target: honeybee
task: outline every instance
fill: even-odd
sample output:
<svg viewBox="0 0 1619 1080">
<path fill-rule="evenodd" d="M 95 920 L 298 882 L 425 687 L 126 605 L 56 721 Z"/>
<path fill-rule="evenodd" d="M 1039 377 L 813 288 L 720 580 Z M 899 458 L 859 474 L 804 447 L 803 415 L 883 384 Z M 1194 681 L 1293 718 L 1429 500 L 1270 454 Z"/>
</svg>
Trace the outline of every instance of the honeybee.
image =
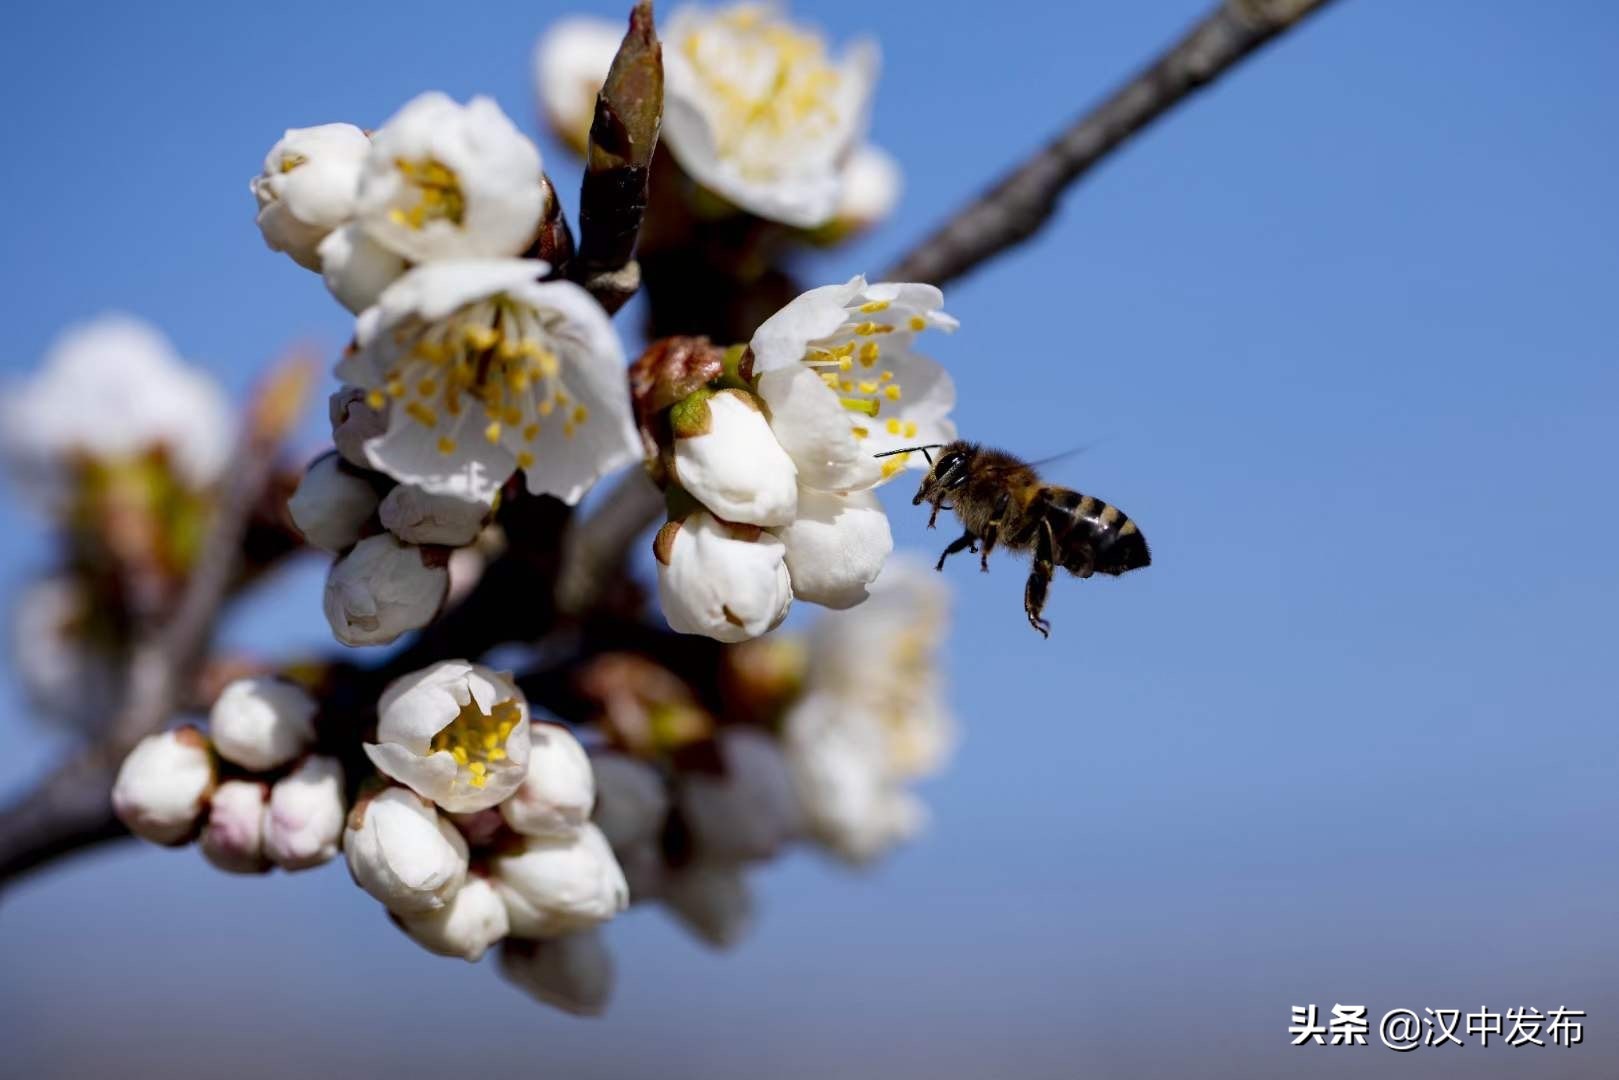
<svg viewBox="0 0 1619 1080">
<path fill-rule="evenodd" d="M 946 558 L 964 549 L 980 554 L 981 570 L 988 571 L 987 558 L 997 544 L 1013 550 L 1032 550 L 1034 562 L 1025 587 L 1025 611 L 1032 627 L 1048 638 L 1050 623 L 1041 617 L 1054 567 L 1059 565 L 1083 579 L 1097 572 L 1116 576 L 1151 564 L 1148 546 L 1136 523 L 1112 505 L 1080 492 L 1043 482 L 1034 466 L 1005 452 L 958 440 L 950 443 L 913 447 L 876 456 L 921 451 L 932 466 L 913 499 L 913 505 L 932 504 L 928 527 L 934 528 L 940 509 L 952 509 L 965 526 L 963 534 L 944 549 L 935 568 L 942 571 Z M 936 461 L 927 451 L 941 450 Z"/>
</svg>

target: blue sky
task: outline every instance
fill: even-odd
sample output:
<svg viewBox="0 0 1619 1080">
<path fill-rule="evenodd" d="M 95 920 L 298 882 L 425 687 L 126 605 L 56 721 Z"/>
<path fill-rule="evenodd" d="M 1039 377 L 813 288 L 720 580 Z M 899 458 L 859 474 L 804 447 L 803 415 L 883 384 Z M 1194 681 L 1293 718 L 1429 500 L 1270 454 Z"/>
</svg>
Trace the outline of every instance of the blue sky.
<svg viewBox="0 0 1619 1080">
<path fill-rule="evenodd" d="M 1615 644 L 1619 373 L 1611 311 L 1619 276 L 1617 16 L 1610 5 L 1344 1 L 1138 140 L 1077 188 L 1042 237 L 946 292 L 963 330 L 935 347 L 958 381 L 962 432 L 1032 457 L 1096 442 L 1052 477 L 1124 506 L 1153 542 L 1154 566 L 1120 580 L 1054 584 L 1049 642 L 1026 628 L 1017 561 L 950 567 L 959 616 L 949 655 L 967 739 L 951 772 L 926 789 L 936 819 L 926 838 L 864 876 L 801 854 L 756 876 L 760 925 L 733 953 L 705 953 L 654 912 L 635 912 L 611 929 L 621 988 L 608 1018 L 584 1023 L 530 1005 L 487 970 L 434 959 L 404 942 L 341 870 L 231 880 L 184 853 L 127 846 L 40 877 L 0 899 L 0 1039 L 21 1071 L 61 1077 L 115 1065 L 127 1075 L 338 1073 L 440 1076 L 446 1068 L 552 1068 L 575 1077 L 929 1076 L 1610 1076 L 1615 1070 L 1619 776 Z M 8 156 L 0 198 L 9 211 L 0 274 L 8 332 L 0 372 L 25 373 L 61 325 L 114 306 L 151 318 L 239 395 L 279 347 L 313 339 L 335 356 L 346 322 L 314 278 L 262 248 L 246 183 L 282 127 L 342 119 L 373 125 L 420 89 L 491 94 L 532 131 L 528 48 L 554 14 L 621 4 L 39 5 L 13 15 L 0 49 Z M 1203 3 L 937 5 L 834 2 L 797 7 L 839 38 L 870 30 L 886 55 L 872 134 L 905 164 L 909 195 L 895 219 L 865 242 L 811 264 L 818 282 L 881 268 L 916 235 L 1166 44 Z M 1575 1050 L 1287 1048 L 1290 1004 L 1589 1010 L 1588 1044 Z M 319 567 L 309 564 L 230 627 L 231 640 L 269 650 L 320 645 Z M 0 791 L 27 785 L 56 749 L 2 683 Z M 38 520 L 0 505 L 1 588 L 16 588 L 49 558 Z M 931 554 L 944 544 L 896 490 L 888 498 L 899 545 Z M 565 192 L 576 182 L 561 150 L 542 143 Z"/>
</svg>

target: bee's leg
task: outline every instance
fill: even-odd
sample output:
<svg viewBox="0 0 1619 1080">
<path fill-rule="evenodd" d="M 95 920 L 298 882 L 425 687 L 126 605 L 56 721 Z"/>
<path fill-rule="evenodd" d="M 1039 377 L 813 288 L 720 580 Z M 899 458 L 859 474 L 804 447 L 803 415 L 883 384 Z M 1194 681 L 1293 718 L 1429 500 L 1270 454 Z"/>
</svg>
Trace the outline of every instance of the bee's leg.
<svg viewBox="0 0 1619 1080">
<path fill-rule="evenodd" d="M 1053 552 L 1055 545 L 1049 522 L 1042 522 L 1036 536 L 1036 544 L 1032 569 L 1026 584 L 1025 599 L 1025 611 L 1031 626 L 1045 637 L 1049 637 L 1050 623 L 1041 617 L 1053 571 Z"/>
<path fill-rule="evenodd" d="M 943 507 L 943 496 L 941 492 L 938 498 L 933 501 L 930 516 L 928 520 L 927 526 L 930 530 L 935 527 L 937 517 Z"/>
<path fill-rule="evenodd" d="M 987 559 L 998 538 L 999 527 L 1009 506 L 1010 496 L 1003 493 L 998 499 L 994 507 L 991 520 L 982 537 L 983 543 L 981 554 L 981 571 L 988 572 Z"/>
<path fill-rule="evenodd" d="M 951 555 L 964 549 L 976 551 L 975 543 L 977 539 L 971 531 L 967 530 L 947 547 L 941 555 L 936 565 L 936 570 L 942 571 L 946 559 Z"/>
</svg>

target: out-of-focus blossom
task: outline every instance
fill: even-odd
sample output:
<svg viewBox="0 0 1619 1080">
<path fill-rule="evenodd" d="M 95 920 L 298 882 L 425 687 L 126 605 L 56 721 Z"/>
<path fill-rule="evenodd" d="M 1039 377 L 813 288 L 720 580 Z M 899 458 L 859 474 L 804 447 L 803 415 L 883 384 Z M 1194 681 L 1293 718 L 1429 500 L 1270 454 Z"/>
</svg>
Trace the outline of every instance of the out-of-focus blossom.
<svg viewBox="0 0 1619 1080">
<path fill-rule="evenodd" d="M 593 819 L 617 852 L 654 839 L 662 827 L 670 806 L 668 791 L 664 779 L 655 768 L 626 754 L 603 752 L 591 756 L 597 794 Z"/>
<path fill-rule="evenodd" d="M 330 292 L 346 309 L 358 314 L 376 302 L 384 289 L 405 272 L 409 265 L 400 255 L 377 242 L 357 223 L 349 223 L 333 230 L 320 242 L 317 251 L 321 273 Z"/>
<path fill-rule="evenodd" d="M 733 863 L 769 859 L 802 830 L 802 812 L 778 741 L 763 732 L 742 728 L 722 729 L 717 739 L 724 772 L 720 777 L 694 772 L 683 775 L 678 804 L 700 860 Z"/>
<path fill-rule="evenodd" d="M 124 689 L 124 668 L 121 645 L 101 623 L 105 616 L 83 584 L 71 577 L 47 577 L 24 587 L 13 606 L 10 637 L 15 671 L 33 709 L 43 716 L 85 733 L 102 731 L 113 718 Z"/>
<path fill-rule="evenodd" d="M 910 465 L 920 468 L 925 464 L 920 454 L 903 454 L 879 460 L 873 455 L 922 443 L 949 442 L 956 430 L 948 415 L 955 402 L 954 383 L 939 364 L 915 351 L 915 338 L 930 327 L 953 331 L 957 321 L 940 311 L 942 292 L 930 285 L 899 283 L 869 284 L 859 275 L 845 283 L 813 289 L 797 297 L 760 326 L 751 340 L 759 393 L 769 407 L 773 432 L 795 462 L 801 485 L 824 491 L 845 492 L 870 488 Z"/>
<path fill-rule="evenodd" d="M 778 625 L 785 617 L 792 599 L 792 586 L 784 560 L 785 547 L 777 537 L 754 526 L 729 524 L 704 511 L 665 524 L 655 539 L 660 605 L 671 628 L 679 632 L 705 635 L 720 641 L 737 642 L 759 636 Z"/>
<path fill-rule="evenodd" d="M 785 738 L 795 780 L 813 835 L 826 847 L 849 862 L 864 863 L 914 834 L 925 822 L 925 812 L 917 800 L 889 775 L 886 767 L 884 737 L 878 719 L 859 713 L 859 706 L 826 694 L 812 694 L 796 705 L 789 716 Z"/>
<path fill-rule="evenodd" d="M 362 528 L 377 510 L 378 496 L 369 482 L 344 468 L 339 454 L 333 452 L 321 456 L 309 465 L 287 504 L 288 511 L 298 529 L 310 544 L 332 552 L 340 552 L 352 546 L 359 540 Z"/>
<path fill-rule="evenodd" d="M 887 219 L 897 205 L 903 189 L 902 171 L 892 155 L 873 145 L 867 143 L 849 157 L 842 171 L 842 188 L 832 225 L 837 234 L 844 235 L 865 230 Z"/>
<path fill-rule="evenodd" d="M 490 808 L 515 793 L 528 774 L 530 730 L 527 701 L 508 676 L 481 665 L 450 659 L 397 679 L 385 689 L 378 704 L 378 742 L 365 744 L 365 752 L 379 770 L 453 813 L 468 813 Z"/>
<path fill-rule="evenodd" d="M 210 712 L 209 727 L 214 746 L 223 759 L 251 770 L 264 771 L 284 765 L 305 751 L 314 741 L 315 731 L 313 722 L 318 706 L 309 693 L 295 683 L 271 677 L 250 677 L 236 680 L 227 685 L 217 697 Z"/>
<path fill-rule="evenodd" d="M 530 745 L 526 776 L 513 794 L 499 805 L 500 811 L 513 829 L 524 835 L 557 838 L 568 838 L 589 820 L 596 793 L 595 779 L 590 758 L 571 732 L 558 724 L 536 723 L 530 727 Z"/>
<path fill-rule="evenodd" d="M 267 869 L 268 863 L 262 852 L 262 835 L 268 786 L 259 780 L 227 780 L 219 785 L 210 798 L 208 818 L 199 840 L 199 847 L 210 863 L 222 870 L 234 873 L 257 873 Z"/>
<path fill-rule="evenodd" d="M 474 875 L 469 877 L 444 907 L 424 913 L 398 916 L 399 924 L 409 936 L 429 951 L 441 956 L 458 957 L 473 962 L 479 960 L 489 948 L 507 935 L 509 925 L 505 905 L 488 879 Z"/>
<path fill-rule="evenodd" d="M 337 854 L 345 825 L 344 778 L 342 766 L 334 757 L 310 756 L 272 787 L 263 827 L 264 852 L 271 861 L 288 870 L 305 869 L 325 863 Z"/>
<path fill-rule="evenodd" d="M 512 937 L 549 938 L 586 929 L 612 918 L 628 905 L 628 885 L 607 840 L 596 826 L 587 823 L 568 839 L 525 838 L 520 848 L 496 856 L 491 863 L 496 888 L 507 905 Z"/>
<path fill-rule="evenodd" d="M 341 845 L 355 883 L 392 911 L 401 915 L 414 915 L 442 909 L 463 885 L 468 867 L 468 848 L 460 832 L 434 808 L 433 804 L 406 788 L 392 787 L 361 797 L 349 814 Z"/>
<path fill-rule="evenodd" d="M 71 475 L 84 460 L 116 463 L 161 449 L 184 483 L 198 490 L 214 482 L 227 463 L 232 448 L 233 413 L 217 385 L 202 372 L 186 365 L 159 331 L 131 315 L 109 314 L 65 331 L 51 346 L 41 371 L 30 380 L 9 386 L 0 398 L 0 449 L 18 482 L 41 506 L 59 510 L 72 495 Z"/>
<path fill-rule="evenodd" d="M 484 259 L 422 265 L 400 278 L 357 320 L 357 346 L 337 367 L 340 379 L 366 389 L 368 405 L 389 412 L 386 432 L 364 444 L 370 466 L 429 492 L 487 503 L 514 470 L 523 469 L 530 493 L 551 494 L 572 505 L 598 478 L 640 457 L 640 444 L 631 417 L 621 344 L 604 310 L 583 288 L 566 281 L 539 282 L 547 264 L 532 260 Z"/>
<path fill-rule="evenodd" d="M 698 391 L 673 407 L 669 416 L 674 438 L 674 478 L 717 517 L 731 522 L 767 526 L 786 525 L 793 520 L 797 502 L 796 471 L 792 461 L 775 438 L 756 398 L 743 390 L 727 389 L 716 392 Z"/>
<path fill-rule="evenodd" d="M 697 863 L 667 877 L 659 899 L 683 925 L 702 941 L 715 948 L 728 948 L 741 940 L 751 926 L 753 918 L 753 902 L 742 868 L 736 864 Z"/>
<path fill-rule="evenodd" d="M 267 155 L 261 174 L 250 181 L 250 188 L 258 204 L 257 223 L 269 248 L 284 252 L 307 269 L 319 270 L 321 265 L 317 250 L 324 238 L 353 215 L 361 167 L 371 150 L 370 141 L 362 130 L 350 124 L 332 123 L 306 128 L 288 129 Z"/>
<path fill-rule="evenodd" d="M 360 175 L 356 220 L 376 242 L 413 262 L 519 255 L 530 245 L 544 211 L 546 197 L 539 152 L 489 97 L 475 97 L 463 106 L 440 92 L 427 92 L 407 103 L 375 133 Z"/>
<path fill-rule="evenodd" d="M 877 578 L 894 546 L 888 519 L 875 493 L 866 490 L 843 495 L 805 489 L 800 492 L 796 517 L 792 522 L 773 531 L 785 544 L 785 559 L 795 598 L 837 609 L 850 608 L 867 598 L 867 586 Z"/>
<path fill-rule="evenodd" d="M 571 15 L 554 22 L 536 44 L 533 57 L 536 92 L 545 118 L 555 133 L 571 150 L 581 155 L 586 153 L 597 98 L 623 37 L 623 26 L 615 21 Z"/>
<path fill-rule="evenodd" d="M 810 229 L 832 219 L 841 199 L 844 162 L 863 139 L 878 63 L 875 43 L 859 40 L 838 57 L 830 57 L 820 36 L 781 17 L 771 5 L 744 3 L 713 11 L 689 6 L 675 11 L 666 28 L 664 141 L 683 169 L 700 183 L 756 216 Z"/>
<path fill-rule="evenodd" d="M 440 610 L 448 588 L 448 575 L 443 558 L 415 545 L 404 544 L 390 534 L 384 533 L 361 540 L 353 549 L 332 564 L 324 590 L 324 613 L 336 639 L 347 646 L 386 645 L 408 631 L 427 625 Z"/>
<path fill-rule="evenodd" d="M 596 1016 L 604 1012 L 610 998 L 613 981 L 612 959 L 599 930 L 584 930 L 546 941 L 512 940 L 503 944 L 500 955 L 500 970 L 504 977 L 540 1001 L 575 1015 Z"/>
<path fill-rule="evenodd" d="M 215 784 L 215 762 L 207 739 L 194 727 L 187 726 L 144 737 L 121 763 L 110 797 L 116 815 L 135 835 L 159 844 L 176 845 L 192 838 Z"/>
<path fill-rule="evenodd" d="M 400 539 L 410 543 L 460 547 L 471 543 L 477 536 L 492 511 L 490 504 L 470 501 L 451 495 L 431 494 L 409 484 L 398 484 L 382 500 L 379 511 L 382 525 Z"/>
</svg>

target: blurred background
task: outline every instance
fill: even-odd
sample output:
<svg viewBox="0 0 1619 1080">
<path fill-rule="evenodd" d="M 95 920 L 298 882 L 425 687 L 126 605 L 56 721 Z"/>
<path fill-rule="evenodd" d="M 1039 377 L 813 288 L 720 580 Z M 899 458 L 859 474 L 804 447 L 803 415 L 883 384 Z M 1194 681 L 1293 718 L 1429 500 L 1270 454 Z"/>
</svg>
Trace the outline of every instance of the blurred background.
<svg viewBox="0 0 1619 1080">
<path fill-rule="evenodd" d="M 487 971 L 430 956 L 404 939 L 334 863 L 311 875 L 222 876 L 191 850 L 123 844 L 53 867 L 0 896 L 0 1041 L 13 1076 L 438 1075 L 524 1069 L 574 1077 L 1397 1076 L 1612 1076 L 1619 1072 L 1619 634 L 1616 339 L 1619 13 L 1610 5 L 1341 1 L 1153 128 L 1073 191 L 1050 230 L 946 292 L 963 331 L 933 344 L 958 381 L 962 433 L 1034 457 L 1095 443 L 1052 477 L 1124 506 L 1153 543 L 1154 567 L 1121 580 L 1055 583 L 1048 642 L 1025 625 L 1020 565 L 954 563 L 953 696 L 967 736 L 950 772 L 924 789 L 935 820 L 923 838 L 863 875 L 801 853 L 753 874 L 760 915 L 751 937 L 726 954 L 701 948 L 658 911 L 637 909 L 608 927 L 619 987 L 605 1018 L 582 1021 L 536 1005 Z M 269 7 L 196 3 L 37 5 L 11 13 L 0 51 L 5 100 L 4 375 L 30 371 L 60 327 L 112 307 L 150 318 L 240 397 L 281 346 L 310 339 L 335 359 L 349 321 L 316 280 L 261 244 L 246 183 L 284 127 L 344 119 L 372 127 L 421 89 L 490 94 L 535 134 L 529 49 L 548 21 L 573 9 L 620 15 L 625 3 L 289 3 Z M 885 51 L 872 135 L 904 164 L 908 193 L 897 215 L 860 244 L 807 264 L 814 284 L 878 270 L 917 236 L 1173 39 L 1209 2 L 936 5 L 831 1 L 795 6 L 839 41 L 870 31 Z M 1406 1007 L 1587 1009 L 1586 1044 L 1565 1048 L 1289 1047 L 1290 1005 Z M 325 561 L 312 557 L 236 613 L 230 640 L 269 653 L 328 647 L 317 598 Z M 0 681 L 0 795 L 35 781 L 63 746 Z M 0 584 L 12 594 L 51 558 L 42 520 L 0 501 Z M 886 493 L 898 544 L 932 557 L 951 535 L 926 532 L 905 482 Z M 562 192 L 576 192 L 577 167 L 542 141 Z M 304 431 L 310 452 L 325 438 L 318 408 Z"/>
</svg>

